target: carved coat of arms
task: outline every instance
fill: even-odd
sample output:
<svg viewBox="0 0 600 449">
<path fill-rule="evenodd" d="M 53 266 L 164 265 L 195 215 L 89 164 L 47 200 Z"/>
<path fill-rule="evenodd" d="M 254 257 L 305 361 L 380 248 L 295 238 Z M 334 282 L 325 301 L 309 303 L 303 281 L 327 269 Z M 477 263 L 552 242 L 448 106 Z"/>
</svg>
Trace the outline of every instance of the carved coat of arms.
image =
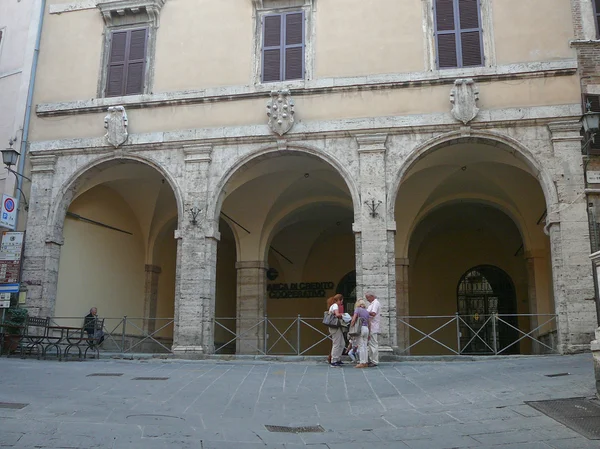
<svg viewBox="0 0 600 449">
<path fill-rule="evenodd" d="M 463 122 L 465 125 L 476 117 L 479 111 L 479 109 L 476 104 L 479 98 L 479 92 L 477 87 L 472 79 L 457 79 L 451 92 L 450 97 L 450 101 L 453 105 L 451 112 L 456 119 Z"/>
<path fill-rule="evenodd" d="M 117 148 L 126 141 L 128 137 L 128 133 L 127 129 L 128 125 L 128 120 L 126 112 L 123 106 L 108 107 L 108 113 L 104 119 L 104 126 L 107 131 L 105 135 L 108 142 L 116 148 Z"/>
<path fill-rule="evenodd" d="M 294 104 L 289 90 L 271 91 L 271 99 L 267 106 L 267 115 L 269 118 L 268 125 L 272 131 L 280 135 L 281 136 L 289 131 L 292 127 L 294 123 Z"/>
</svg>

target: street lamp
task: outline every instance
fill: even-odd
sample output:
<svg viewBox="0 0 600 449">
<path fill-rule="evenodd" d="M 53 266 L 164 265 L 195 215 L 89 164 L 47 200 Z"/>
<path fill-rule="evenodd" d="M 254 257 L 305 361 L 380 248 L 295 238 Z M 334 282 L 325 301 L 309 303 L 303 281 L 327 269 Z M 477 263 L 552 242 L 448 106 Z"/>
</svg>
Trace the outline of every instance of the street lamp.
<svg viewBox="0 0 600 449">
<path fill-rule="evenodd" d="M 16 165 L 19 157 L 20 153 L 12 147 L 15 141 L 11 138 L 9 141 L 9 147 L 0 151 L 2 154 L 2 160 L 8 171 L 12 173 L 16 176 L 24 178 L 30 181 L 32 180 L 30 178 L 15 171 L 10 166 Z"/>
</svg>

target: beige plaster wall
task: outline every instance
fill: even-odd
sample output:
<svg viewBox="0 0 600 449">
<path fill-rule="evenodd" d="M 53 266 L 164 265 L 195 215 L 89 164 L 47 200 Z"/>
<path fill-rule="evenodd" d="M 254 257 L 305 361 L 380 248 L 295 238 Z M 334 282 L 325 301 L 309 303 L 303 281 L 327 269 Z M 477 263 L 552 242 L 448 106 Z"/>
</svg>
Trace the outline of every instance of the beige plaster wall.
<svg viewBox="0 0 600 449">
<path fill-rule="evenodd" d="M 343 8 L 339 0 L 319 2 L 316 18 L 315 55 L 315 77 L 342 77 L 389 73 L 398 73 L 424 70 L 424 40 L 421 2 L 417 0 L 343 0 Z"/>
<path fill-rule="evenodd" d="M 195 0 L 192 6 L 186 1 L 167 2 L 161 12 L 161 25 L 157 37 L 154 93 L 230 85 L 246 85 L 251 83 L 252 75 L 253 35 L 254 27 L 252 2 L 235 0 L 222 1 L 206 0 Z"/>
<path fill-rule="evenodd" d="M 304 121 L 385 116 L 400 116 L 450 111 L 449 94 L 452 86 L 442 85 L 381 91 L 322 94 L 295 98 L 297 120 Z M 266 97 L 258 99 L 157 108 L 133 109 L 128 111 L 129 133 L 145 133 L 159 131 L 172 131 L 206 127 L 236 126 L 258 124 L 266 126 L 265 113 Z M 572 104 L 580 102 L 578 79 L 574 76 L 554 78 L 540 78 L 525 80 L 483 83 L 479 84 L 480 96 L 479 107 L 483 109 L 497 109 L 507 107 L 526 107 L 531 106 Z M 55 118 L 35 118 L 32 123 L 32 140 L 44 140 L 81 137 L 102 137 L 105 133 L 103 123 L 105 112 Z"/>
<path fill-rule="evenodd" d="M 138 222 L 129 207 L 122 198 L 109 188 L 104 186 L 98 186 L 84 193 L 71 204 L 69 211 L 80 215 L 134 233 L 129 235 L 88 223 L 67 218 L 64 227 L 64 245 L 61 252 L 55 317 L 84 317 L 89 311 L 90 307 L 96 306 L 101 317 L 142 317 L 144 308 L 145 252 Z M 71 324 L 80 325 L 80 319 L 76 318 Z M 107 327 L 111 323 L 115 326 L 118 321 L 106 322 Z"/>
<path fill-rule="evenodd" d="M 215 310 L 215 318 L 221 318 L 217 321 L 232 332 L 236 331 L 236 320 L 228 318 L 236 318 L 237 271 L 235 266 L 236 262 L 236 246 L 233 234 L 228 225 L 221 219 L 219 229 L 221 236 L 217 250 L 216 285 Z M 233 338 L 233 334 L 224 329 L 220 326 L 215 326 L 214 333 L 215 344 L 220 346 Z M 235 349 L 235 343 L 230 346 Z M 219 352 L 224 352 L 224 349 Z"/>
<path fill-rule="evenodd" d="M 567 58 L 575 56 L 575 51 L 569 47 L 569 41 L 573 39 L 574 35 L 571 11 L 571 2 L 564 0 L 493 0 L 493 22 L 497 64 L 550 60 Z"/>
<path fill-rule="evenodd" d="M 99 10 L 92 9 L 57 15 L 45 15 L 39 57 L 34 99 L 34 104 L 49 102 L 91 99 L 97 97 L 97 89 L 101 65 L 101 56 L 103 41 L 104 23 Z"/>
</svg>

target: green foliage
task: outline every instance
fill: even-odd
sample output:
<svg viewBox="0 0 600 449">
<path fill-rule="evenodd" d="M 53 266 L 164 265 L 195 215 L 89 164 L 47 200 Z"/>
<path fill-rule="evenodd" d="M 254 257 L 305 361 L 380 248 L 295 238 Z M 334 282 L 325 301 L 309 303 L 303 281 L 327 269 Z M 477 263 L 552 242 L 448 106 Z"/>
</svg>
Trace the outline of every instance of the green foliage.
<svg viewBox="0 0 600 449">
<path fill-rule="evenodd" d="M 24 308 L 12 307 L 6 310 L 4 325 L 5 329 L 8 334 L 15 334 L 19 332 L 19 327 L 24 325 L 28 315 L 28 310 Z"/>
</svg>

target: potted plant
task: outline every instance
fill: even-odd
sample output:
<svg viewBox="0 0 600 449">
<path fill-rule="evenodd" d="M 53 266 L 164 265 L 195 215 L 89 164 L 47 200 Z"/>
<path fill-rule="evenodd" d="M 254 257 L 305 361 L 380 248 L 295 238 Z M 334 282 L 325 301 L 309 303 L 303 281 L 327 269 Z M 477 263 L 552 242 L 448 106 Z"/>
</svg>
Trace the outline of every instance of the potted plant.
<svg viewBox="0 0 600 449">
<path fill-rule="evenodd" d="M 24 308 L 12 307 L 6 309 L 3 323 L 2 324 L 2 330 L 4 334 L 4 350 L 8 353 L 14 352 L 18 346 L 28 314 L 28 310 Z"/>
</svg>

